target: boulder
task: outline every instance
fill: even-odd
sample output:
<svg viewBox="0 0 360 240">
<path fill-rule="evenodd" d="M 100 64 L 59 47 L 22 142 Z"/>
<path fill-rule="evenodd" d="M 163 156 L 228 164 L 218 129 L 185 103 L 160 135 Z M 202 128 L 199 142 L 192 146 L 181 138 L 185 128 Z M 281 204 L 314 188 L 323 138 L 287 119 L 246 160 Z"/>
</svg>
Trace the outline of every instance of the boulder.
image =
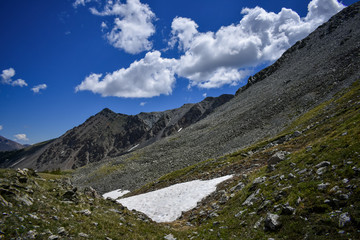
<svg viewBox="0 0 360 240">
<path fill-rule="evenodd" d="M 266 231 L 275 231 L 281 228 L 282 225 L 280 221 L 279 220 L 279 215 L 275 214 L 267 213 L 267 215 L 264 222 L 264 226 Z"/>
<path fill-rule="evenodd" d="M 339 218 L 339 227 L 341 228 L 345 226 L 346 225 L 351 222 L 351 220 L 350 216 L 348 212 L 344 213 L 342 213 Z"/>
<path fill-rule="evenodd" d="M 291 153 L 284 151 L 279 151 L 274 154 L 267 160 L 267 164 L 269 165 L 273 165 L 279 163 L 281 161 L 285 160 L 287 155 Z"/>
</svg>

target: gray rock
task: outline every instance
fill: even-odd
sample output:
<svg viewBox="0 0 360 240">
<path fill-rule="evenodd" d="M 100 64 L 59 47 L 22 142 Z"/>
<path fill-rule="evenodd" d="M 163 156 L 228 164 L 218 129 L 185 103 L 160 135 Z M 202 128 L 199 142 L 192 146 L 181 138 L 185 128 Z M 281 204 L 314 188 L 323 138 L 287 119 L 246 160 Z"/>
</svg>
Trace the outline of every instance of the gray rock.
<svg viewBox="0 0 360 240">
<path fill-rule="evenodd" d="M 295 131 L 292 135 L 293 139 L 294 138 L 298 137 L 302 135 L 302 132 L 298 131 Z"/>
<path fill-rule="evenodd" d="M 97 191 L 90 186 L 91 187 L 85 187 L 84 190 L 84 194 L 93 198 L 101 198 L 101 197 L 97 192 Z"/>
<path fill-rule="evenodd" d="M 164 239 L 169 240 L 176 240 L 176 238 L 171 234 L 169 234 L 165 236 Z"/>
<path fill-rule="evenodd" d="M 242 182 L 239 182 L 238 184 L 230 189 L 231 192 L 234 192 L 242 190 L 245 186 L 246 185 Z"/>
<path fill-rule="evenodd" d="M 317 175 L 321 175 L 325 173 L 327 168 L 328 167 L 320 167 L 316 172 Z"/>
<path fill-rule="evenodd" d="M 298 174 L 300 174 L 300 175 L 305 173 L 307 171 L 306 167 L 305 169 L 299 171 Z"/>
<path fill-rule="evenodd" d="M 85 209 L 78 212 L 86 216 L 90 216 L 92 214 L 90 210 L 89 209 Z"/>
<path fill-rule="evenodd" d="M 285 160 L 287 155 L 291 153 L 284 151 L 279 151 L 274 154 L 267 160 L 267 164 L 270 165 L 276 164 L 280 162 L 281 161 Z"/>
<path fill-rule="evenodd" d="M 36 239 L 37 235 L 37 234 L 36 230 L 31 230 L 27 232 L 27 239 Z"/>
<path fill-rule="evenodd" d="M 256 229 L 258 229 L 263 221 L 265 219 L 263 217 L 259 217 L 261 218 L 255 223 L 253 228 Z"/>
<path fill-rule="evenodd" d="M 281 222 L 279 220 L 279 215 L 275 214 L 268 213 L 265 219 L 264 224 L 265 230 L 270 231 L 275 231 L 281 228 Z"/>
<path fill-rule="evenodd" d="M 296 176 L 294 174 L 290 173 L 288 175 L 289 180 L 290 179 L 296 178 Z"/>
<path fill-rule="evenodd" d="M 256 196 L 259 194 L 260 190 L 259 188 L 258 190 L 255 191 L 257 192 L 252 193 L 243 203 L 242 205 L 245 206 L 251 206 L 259 199 Z"/>
<path fill-rule="evenodd" d="M 317 188 L 319 189 L 317 190 L 324 190 L 331 184 L 327 183 L 320 183 L 322 184 L 318 184 Z"/>
<path fill-rule="evenodd" d="M 16 200 L 22 202 L 24 205 L 29 206 L 33 205 L 33 199 L 26 194 L 22 195 L 24 196 L 18 197 L 17 196 Z"/>
<path fill-rule="evenodd" d="M 252 183 L 254 185 L 260 184 L 266 181 L 266 177 L 265 176 L 263 177 L 259 177 L 255 179 L 254 180 Z"/>
<path fill-rule="evenodd" d="M 318 168 L 325 167 L 330 165 L 332 164 L 328 161 L 325 161 L 321 162 L 314 167 Z"/>
<path fill-rule="evenodd" d="M 243 213 L 247 211 L 247 209 L 239 211 L 236 215 L 235 213 L 235 217 L 239 218 L 240 217 L 244 214 Z"/>
<path fill-rule="evenodd" d="M 341 228 L 345 226 L 346 225 L 351 222 L 351 220 L 350 216 L 348 212 L 344 213 L 342 213 L 339 218 L 339 227 Z"/>
<path fill-rule="evenodd" d="M 295 212 L 295 208 L 292 207 L 287 204 L 288 205 L 284 205 L 281 212 L 282 215 L 291 215 Z"/>
<path fill-rule="evenodd" d="M 50 235 L 48 239 L 49 240 L 56 240 L 60 239 L 60 236 L 56 235 Z"/>
<path fill-rule="evenodd" d="M 67 232 L 64 227 L 59 227 L 58 230 L 58 234 L 62 236 L 67 234 Z"/>
<path fill-rule="evenodd" d="M 85 238 L 89 238 L 89 235 L 81 232 L 77 235 L 80 237 Z"/>
</svg>

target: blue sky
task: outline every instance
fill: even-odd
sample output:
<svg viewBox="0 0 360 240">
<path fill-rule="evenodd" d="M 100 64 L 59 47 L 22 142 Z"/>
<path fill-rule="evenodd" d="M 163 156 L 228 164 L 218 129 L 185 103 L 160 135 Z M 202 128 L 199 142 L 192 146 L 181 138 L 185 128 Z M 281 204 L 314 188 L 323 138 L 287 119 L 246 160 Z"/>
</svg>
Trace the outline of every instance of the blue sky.
<svg viewBox="0 0 360 240">
<path fill-rule="evenodd" d="M 124 0 L 120 1 L 86 0 L 2 0 L 0 4 L 0 28 L 1 32 L 0 45 L 0 135 L 24 144 L 32 144 L 60 136 L 68 130 L 82 123 L 89 117 L 107 107 L 118 113 L 135 114 L 141 112 L 160 111 L 179 107 L 185 103 L 201 101 L 206 96 L 218 96 L 224 93 L 234 94 L 237 89 L 243 85 L 248 77 L 274 61 L 291 45 L 302 38 L 335 13 L 356 1 L 352 0 L 345 0 L 340 3 L 335 0 L 289 1 L 281 0 L 268 1 L 252 0 L 228 0 L 224 1 L 206 0 L 191 1 L 185 0 Z"/>
</svg>

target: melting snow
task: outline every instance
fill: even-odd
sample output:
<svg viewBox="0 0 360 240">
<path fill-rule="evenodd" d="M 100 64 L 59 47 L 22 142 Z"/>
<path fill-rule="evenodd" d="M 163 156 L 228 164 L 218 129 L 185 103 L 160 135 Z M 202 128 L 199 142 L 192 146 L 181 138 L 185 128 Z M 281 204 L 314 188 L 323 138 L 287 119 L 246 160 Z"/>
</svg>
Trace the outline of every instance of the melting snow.
<svg viewBox="0 0 360 240">
<path fill-rule="evenodd" d="M 196 180 L 184 183 L 176 184 L 166 188 L 118 200 L 117 201 L 131 210 L 133 209 L 142 212 L 148 216 L 153 220 L 157 222 L 170 222 L 175 220 L 180 217 L 182 212 L 190 210 L 196 207 L 197 203 L 215 191 L 218 184 L 232 177 L 232 175 L 229 175 L 218 178 L 204 181 L 202 180 Z"/>
<path fill-rule="evenodd" d="M 183 129 L 181 128 L 177 130 L 179 131 L 177 132 L 179 132 Z"/>
<path fill-rule="evenodd" d="M 120 197 L 130 192 L 131 191 L 125 190 L 117 189 L 119 190 L 116 190 L 106 193 L 102 195 L 105 199 L 108 198 L 114 199 L 115 200 Z"/>
</svg>

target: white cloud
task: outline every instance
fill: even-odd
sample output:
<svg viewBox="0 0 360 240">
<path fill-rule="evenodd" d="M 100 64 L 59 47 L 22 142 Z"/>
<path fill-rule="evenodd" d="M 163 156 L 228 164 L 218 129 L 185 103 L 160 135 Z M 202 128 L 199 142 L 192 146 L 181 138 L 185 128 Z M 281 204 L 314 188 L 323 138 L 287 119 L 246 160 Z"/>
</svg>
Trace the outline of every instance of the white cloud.
<svg viewBox="0 0 360 240">
<path fill-rule="evenodd" d="M 0 130 L 4 129 L 3 128 L 2 124 L 1 126 L 0 124 Z"/>
<path fill-rule="evenodd" d="M 171 59 L 161 58 L 161 53 L 158 51 L 153 51 L 146 54 L 144 58 L 131 64 L 128 68 L 124 68 L 107 74 L 102 78 L 102 74 L 90 74 L 81 84 L 76 87 L 76 92 L 86 90 L 101 94 L 103 96 L 112 96 L 129 98 L 152 97 L 162 94 L 168 95 L 172 93 L 172 89 L 175 82 L 175 78 L 173 68 L 176 63 L 176 59 Z"/>
<path fill-rule="evenodd" d="M 297 13 L 290 9 L 283 8 L 279 13 L 268 12 L 259 7 L 251 8 L 244 8 L 242 11 L 243 17 L 239 23 L 221 27 L 217 32 L 209 32 L 203 33 L 197 31 L 197 24 L 191 19 L 178 17 L 173 20 L 172 29 L 172 37 L 168 44 L 173 47 L 177 42 L 180 49 L 184 49 L 184 53 L 179 60 L 178 67 L 175 72 L 180 76 L 189 79 L 192 86 L 196 85 L 202 88 L 216 88 L 226 84 L 236 84 L 249 73 L 246 69 L 252 68 L 264 63 L 278 59 L 282 53 L 297 41 L 305 37 L 317 27 L 343 8 L 344 6 L 335 0 L 314 0 L 310 2 L 308 7 L 309 11 L 305 18 L 301 18 Z"/>
<path fill-rule="evenodd" d="M 146 102 L 142 102 L 138 105 L 143 106 L 144 106 L 148 103 Z"/>
<path fill-rule="evenodd" d="M 207 93 L 205 93 L 202 95 L 205 99 L 207 97 Z"/>
<path fill-rule="evenodd" d="M 135 54 L 152 49 L 152 44 L 149 39 L 155 32 L 155 27 L 152 22 L 155 18 L 155 15 L 147 4 L 143 4 L 138 0 L 128 0 L 125 4 L 118 2 L 108 1 L 102 12 L 94 8 L 90 8 L 90 10 L 94 15 L 103 16 L 116 16 L 112 30 L 105 35 L 111 45 L 124 51 L 131 54 Z M 102 23 L 102 30 L 104 25 Z"/>
<path fill-rule="evenodd" d="M 32 88 L 31 87 L 31 91 L 33 91 L 34 93 L 38 93 L 41 91 L 39 90 L 44 90 L 48 87 L 47 86 L 46 84 L 42 84 L 35 86 Z"/>
<path fill-rule="evenodd" d="M 13 86 L 18 86 L 22 87 L 24 86 L 28 86 L 28 84 L 23 80 L 22 79 L 12 80 L 12 76 L 13 78 L 15 75 L 15 70 L 13 68 L 9 68 L 2 71 L 1 77 L 2 79 L 2 83 L 5 84 Z"/>
<path fill-rule="evenodd" d="M 77 0 L 73 3 L 73 7 L 76 8 L 80 5 L 84 6 L 88 3 L 92 1 L 93 0 Z"/>
<path fill-rule="evenodd" d="M 15 70 L 12 68 L 7 69 L 3 70 L 1 75 L 2 81 L 3 83 L 7 84 L 11 84 L 12 80 L 11 79 L 15 74 Z"/>
<path fill-rule="evenodd" d="M 28 86 L 28 85 L 25 81 L 21 79 L 17 79 L 17 80 L 11 82 L 11 85 L 14 86 L 18 86 L 23 87 L 24 86 Z"/>
<path fill-rule="evenodd" d="M 182 54 L 178 59 L 172 59 L 162 58 L 160 52 L 156 51 L 148 52 L 144 58 L 131 64 L 129 68 L 117 70 L 101 79 L 102 74 L 91 74 L 80 85 L 76 87 L 76 91 L 89 90 L 95 93 L 99 93 L 103 96 L 132 97 L 151 97 L 163 94 L 170 94 L 175 83 L 175 75 L 189 79 L 189 87 L 196 86 L 202 88 L 216 88 L 226 85 L 236 85 L 251 73 L 252 69 L 260 65 L 274 61 L 280 57 L 282 53 L 297 41 L 305 37 L 317 27 L 343 8 L 345 7 L 335 0 L 312 0 L 308 6 L 308 12 L 306 17 L 301 18 L 294 10 L 283 8 L 279 13 L 269 12 L 259 7 L 242 9 L 243 18 L 237 23 L 221 27 L 217 32 L 199 32 L 197 24 L 192 19 L 179 17 L 174 18 L 172 24 L 172 35 L 168 45 L 173 48 L 177 45 Z M 92 9 L 92 13 L 103 16 L 114 15 L 122 16 L 122 20 L 116 19 L 116 25 L 108 36 L 109 41 L 120 48 L 124 48 L 128 38 L 120 34 L 127 32 L 126 25 L 132 26 L 128 36 L 132 36 L 135 26 L 141 25 L 140 29 L 153 28 L 151 20 L 155 17 L 147 5 L 143 5 L 137 0 L 128 0 L 127 4 L 109 3 L 102 12 Z M 153 34 L 152 30 L 140 36 L 139 44 L 130 41 L 125 51 L 136 53 L 149 47 L 147 38 Z M 135 12 L 136 17 L 128 16 L 129 12 Z M 143 8 L 143 12 L 135 10 Z"/>
<path fill-rule="evenodd" d="M 108 28 L 107 24 L 104 22 L 102 22 L 101 25 L 101 30 L 103 31 Z"/>
<path fill-rule="evenodd" d="M 26 135 L 27 134 L 17 134 L 13 136 L 15 137 L 17 141 L 28 141 L 29 140 Z"/>
</svg>

